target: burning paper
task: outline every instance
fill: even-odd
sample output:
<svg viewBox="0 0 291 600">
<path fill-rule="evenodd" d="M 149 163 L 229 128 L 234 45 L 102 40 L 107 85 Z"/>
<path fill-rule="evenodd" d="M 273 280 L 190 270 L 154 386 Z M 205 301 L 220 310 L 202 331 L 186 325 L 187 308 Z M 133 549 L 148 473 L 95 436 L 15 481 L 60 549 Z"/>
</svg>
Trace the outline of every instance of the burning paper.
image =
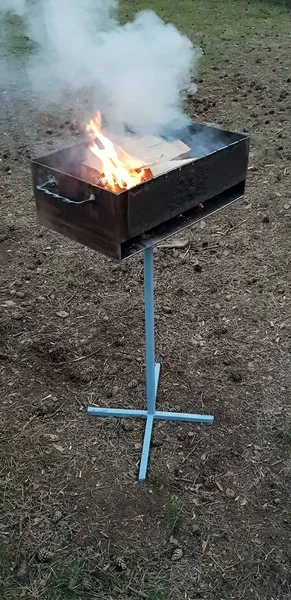
<svg viewBox="0 0 291 600">
<path fill-rule="evenodd" d="M 99 173 L 98 182 L 103 187 L 117 193 L 130 188 L 170 170 L 177 168 L 193 160 L 193 158 L 176 158 L 188 155 L 190 148 L 185 144 L 178 140 L 171 143 L 153 136 L 147 136 L 142 138 L 127 140 L 127 145 L 133 153 L 129 153 L 113 142 L 103 134 L 101 128 L 102 122 L 99 110 L 95 118 L 90 120 L 87 126 L 87 130 L 91 139 L 89 148 L 95 157 L 90 157 L 82 164 L 87 168 Z"/>
<path fill-rule="evenodd" d="M 99 110 L 96 115 L 95 119 L 91 119 L 87 126 L 87 130 L 92 140 L 89 147 L 92 152 L 99 160 L 99 164 L 94 167 L 102 174 L 100 182 L 103 186 L 115 192 L 130 188 L 142 182 L 153 178 L 150 169 L 145 169 L 142 161 L 128 154 L 123 150 L 117 146 L 108 138 L 103 135 L 101 129 L 102 122 Z"/>
</svg>

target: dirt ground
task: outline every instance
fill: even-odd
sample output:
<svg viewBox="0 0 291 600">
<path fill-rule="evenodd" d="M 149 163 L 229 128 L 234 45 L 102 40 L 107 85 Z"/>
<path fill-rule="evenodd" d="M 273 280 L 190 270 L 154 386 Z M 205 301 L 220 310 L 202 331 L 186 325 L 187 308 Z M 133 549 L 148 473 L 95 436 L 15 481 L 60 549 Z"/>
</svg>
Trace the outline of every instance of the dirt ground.
<svg viewBox="0 0 291 600">
<path fill-rule="evenodd" d="M 140 256 L 120 265 L 37 226 L 30 175 L 30 158 L 79 139 L 78 126 L 72 129 L 73 112 L 54 115 L 40 113 L 10 88 L 3 91 L 0 109 L 0 249 L 1 253 L 0 296 L 1 453 L 0 598 L 6 599 L 69 600 L 122 600 L 143 598 L 153 600 L 286 600 L 291 598 L 291 514 L 290 510 L 291 444 L 290 390 L 291 386 L 291 190 L 290 185 L 291 153 L 290 36 L 261 36 L 249 51 L 237 50 L 234 58 L 230 52 L 200 78 L 198 95 L 187 102 L 194 119 L 249 132 L 252 142 L 246 196 L 241 202 L 184 234 L 190 245 L 182 250 L 157 248 L 155 255 L 155 283 L 157 326 L 156 352 L 163 365 L 158 400 L 159 409 L 213 413 L 216 419 L 212 426 L 160 422 L 155 425 L 148 480 L 142 485 L 136 482 L 143 432 L 143 422 L 90 418 L 85 414 L 88 404 L 139 408 L 145 405 L 143 326 L 142 263 Z M 66 319 L 57 315 L 64 310 Z"/>
</svg>

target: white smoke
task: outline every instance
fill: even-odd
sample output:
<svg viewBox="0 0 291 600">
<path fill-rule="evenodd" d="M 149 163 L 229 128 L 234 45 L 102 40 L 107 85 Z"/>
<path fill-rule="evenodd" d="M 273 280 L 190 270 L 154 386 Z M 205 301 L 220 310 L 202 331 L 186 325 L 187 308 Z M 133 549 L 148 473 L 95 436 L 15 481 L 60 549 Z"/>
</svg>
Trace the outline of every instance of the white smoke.
<svg viewBox="0 0 291 600">
<path fill-rule="evenodd" d="M 5 12 L 10 11 L 18 15 L 23 15 L 26 9 L 26 0 L 1 0 L 0 3 L 0 7 L 1 11 Z"/>
<path fill-rule="evenodd" d="M 138 134 L 150 133 L 158 134 L 170 128 L 183 126 L 187 120 L 182 108 L 182 92 L 190 87 L 202 53 L 199 48 L 195 48 L 187 37 L 179 33 L 173 25 L 165 23 L 151 11 L 141 11 L 132 21 L 121 26 L 116 19 L 118 4 L 117 0 L 0 0 L 0 11 L 9 9 L 25 15 L 29 36 L 36 44 L 36 50 L 26 63 L 33 93 L 37 95 L 40 103 L 61 101 L 65 94 L 77 94 L 84 87 L 94 90 L 94 108 L 102 111 L 113 129 L 125 125 Z"/>
</svg>

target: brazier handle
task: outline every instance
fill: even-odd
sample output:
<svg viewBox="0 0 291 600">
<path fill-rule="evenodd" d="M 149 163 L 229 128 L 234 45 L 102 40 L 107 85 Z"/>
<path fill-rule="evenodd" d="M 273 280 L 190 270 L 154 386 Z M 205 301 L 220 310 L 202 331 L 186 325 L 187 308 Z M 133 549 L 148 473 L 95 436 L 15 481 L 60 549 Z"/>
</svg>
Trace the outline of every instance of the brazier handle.
<svg viewBox="0 0 291 600">
<path fill-rule="evenodd" d="M 51 191 L 47 186 L 52 186 L 56 185 L 56 181 L 53 177 L 43 184 L 37 185 L 36 188 L 39 191 L 46 194 L 48 196 L 58 200 L 65 203 L 70 204 L 77 206 L 87 203 L 91 203 L 95 201 L 96 199 L 94 194 L 92 192 L 89 197 L 89 198 L 82 201 L 75 201 L 62 196 L 61 196 L 55 192 Z"/>
</svg>

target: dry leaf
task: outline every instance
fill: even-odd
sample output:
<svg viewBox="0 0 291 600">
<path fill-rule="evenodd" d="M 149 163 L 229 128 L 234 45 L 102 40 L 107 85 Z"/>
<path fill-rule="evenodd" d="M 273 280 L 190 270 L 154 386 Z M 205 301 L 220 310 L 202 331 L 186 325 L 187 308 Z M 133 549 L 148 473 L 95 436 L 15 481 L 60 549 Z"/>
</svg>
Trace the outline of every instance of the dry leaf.
<svg viewBox="0 0 291 600">
<path fill-rule="evenodd" d="M 226 492 L 226 496 L 229 498 L 233 498 L 235 497 L 235 493 L 234 490 L 233 490 L 229 488 L 227 488 Z"/>
<path fill-rule="evenodd" d="M 16 303 L 15 302 L 11 300 L 8 300 L 6 301 L 0 306 L 5 307 L 12 307 L 16 306 Z"/>
<path fill-rule="evenodd" d="M 45 437 L 51 441 L 55 441 L 58 440 L 58 436 L 54 434 L 44 434 L 44 438 Z"/>
<path fill-rule="evenodd" d="M 202 554 L 204 554 L 208 545 L 209 540 L 209 536 L 207 539 L 208 540 L 202 541 Z"/>
<path fill-rule="evenodd" d="M 32 522 L 33 525 L 37 525 L 43 521 L 43 518 L 36 517 Z"/>
<path fill-rule="evenodd" d="M 215 481 L 216 485 L 221 492 L 225 491 L 224 490 L 222 485 L 217 481 L 216 482 Z"/>
<path fill-rule="evenodd" d="M 53 444 L 54 447 L 58 452 L 63 453 L 65 452 L 65 448 L 60 445 L 56 444 Z"/>
<path fill-rule="evenodd" d="M 192 500 L 193 504 L 198 507 L 201 506 L 201 502 L 197 499 L 199 498 L 194 497 Z"/>
<path fill-rule="evenodd" d="M 177 539 L 173 536 L 171 536 L 169 541 L 170 543 L 171 544 L 178 547 L 179 545 L 179 543 Z"/>
<path fill-rule="evenodd" d="M 67 318 L 69 315 L 70 314 L 66 311 L 63 310 L 56 312 L 56 315 L 61 318 Z"/>
</svg>

